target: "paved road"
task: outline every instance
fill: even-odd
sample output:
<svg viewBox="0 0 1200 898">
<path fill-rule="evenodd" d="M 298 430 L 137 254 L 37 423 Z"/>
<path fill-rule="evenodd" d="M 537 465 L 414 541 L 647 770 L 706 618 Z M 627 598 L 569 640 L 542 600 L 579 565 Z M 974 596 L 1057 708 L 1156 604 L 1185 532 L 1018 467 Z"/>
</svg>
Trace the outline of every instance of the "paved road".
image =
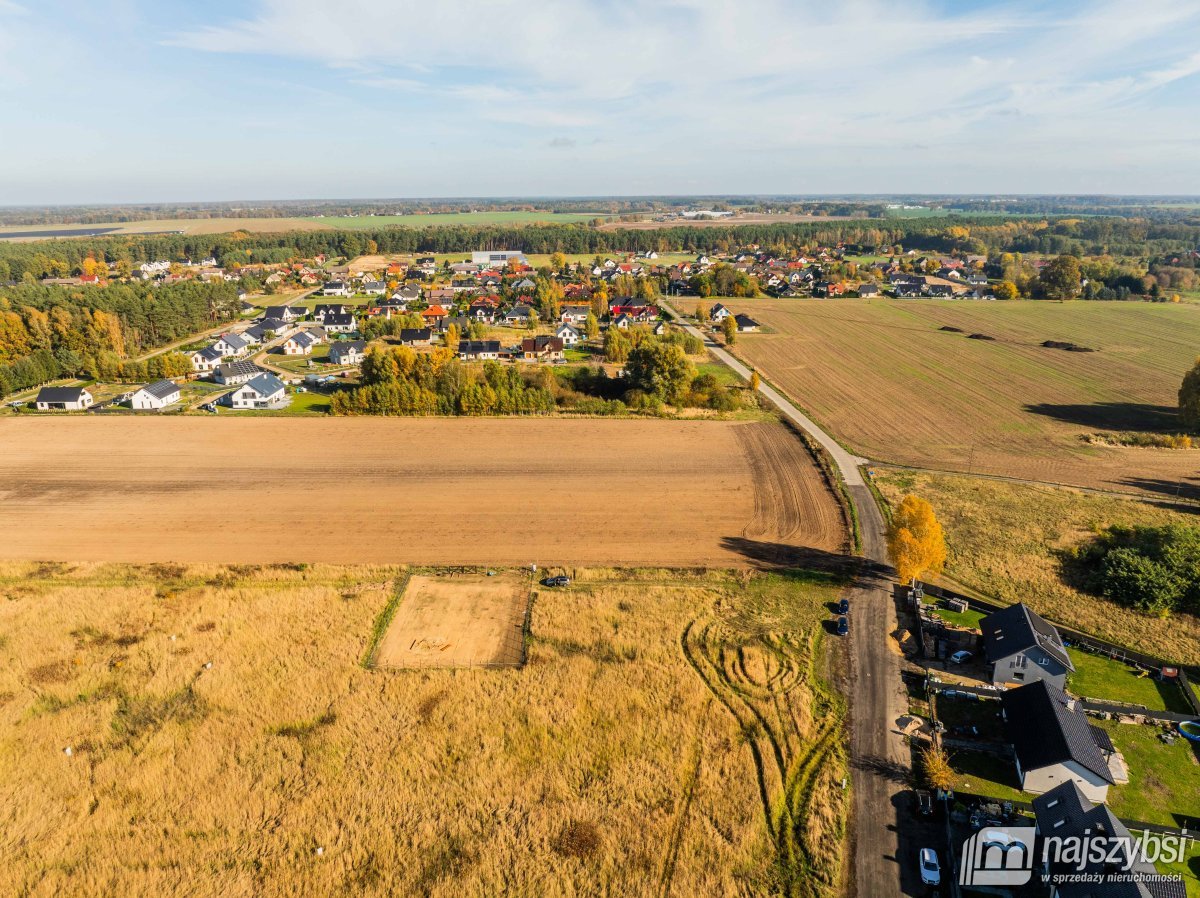
<svg viewBox="0 0 1200 898">
<path fill-rule="evenodd" d="M 864 563 L 858 577 L 846 594 L 852 604 L 851 673 L 851 753 L 854 770 L 853 855 L 851 863 L 851 893 L 866 898 L 923 893 L 915 863 L 920 838 L 910 824 L 913 814 L 907 785 L 910 769 L 910 753 L 895 723 L 907 710 L 898 648 L 891 635 L 899 627 L 892 591 L 892 574 L 887 557 L 884 520 L 859 466 L 867 462 L 844 449 L 781 393 L 765 383 L 759 390 L 788 419 L 804 430 L 829 453 L 843 478 L 859 519 Z M 666 301 L 660 305 L 691 334 L 701 339 L 715 357 L 748 381 L 751 370 L 700 330 L 686 322 Z"/>
</svg>

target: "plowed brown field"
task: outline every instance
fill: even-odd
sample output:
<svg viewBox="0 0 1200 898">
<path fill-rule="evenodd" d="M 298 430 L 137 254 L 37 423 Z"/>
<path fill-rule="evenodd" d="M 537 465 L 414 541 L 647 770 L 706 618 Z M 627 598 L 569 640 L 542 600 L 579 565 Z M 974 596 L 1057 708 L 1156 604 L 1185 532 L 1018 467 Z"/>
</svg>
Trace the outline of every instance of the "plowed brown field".
<svg viewBox="0 0 1200 898">
<path fill-rule="evenodd" d="M 0 427 L 0 557 L 19 560 L 264 563 L 279 562 L 478 564 L 730 565 L 778 561 L 781 552 L 798 547 L 837 552 L 847 539 L 838 503 L 800 441 L 780 425 L 768 423 L 535 419 L 377 419 L 44 417 L 7 420 Z"/>
<path fill-rule="evenodd" d="M 1200 496 L 1200 451 L 1104 447 L 1084 443 L 1082 435 L 1107 431 L 1178 432 L 1174 407 L 1181 378 L 1200 351 L 1200 306 L 1103 302 L 866 301 L 848 300 L 729 300 L 728 306 L 762 321 L 767 331 L 740 336 L 734 350 L 780 387 L 853 451 L 878 461 L 1126 491 Z M 1073 352 L 1041 346 L 1044 340 L 1079 343 L 1095 352 Z M 970 339 L 969 334 L 986 334 L 994 340 Z"/>
</svg>

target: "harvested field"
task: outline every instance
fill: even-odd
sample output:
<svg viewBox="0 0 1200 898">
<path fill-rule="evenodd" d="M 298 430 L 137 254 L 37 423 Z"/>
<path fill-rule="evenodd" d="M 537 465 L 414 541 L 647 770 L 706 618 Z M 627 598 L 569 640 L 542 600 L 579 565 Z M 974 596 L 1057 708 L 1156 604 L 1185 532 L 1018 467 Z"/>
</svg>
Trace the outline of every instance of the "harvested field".
<svg viewBox="0 0 1200 898">
<path fill-rule="evenodd" d="M 48 235 L 69 239 L 71 235 L 63 232 L 79 231 L 81 236 L 86 236 L 87 232 L 104 229 L 112 229 L 103 236 L 112 236 L 180 231 L 186 234 L 213 234 L 228 233 L 238 230 L 259 233 L 281 233 L 291 231 L 306 231 L 328 229 L 319 219 L 295 218 L 229 218 L 189 219 L 146 220 L 131 222 L 114 222 L 110 224 L 27 226 L 0 227 L 0 239 L 12 239 L 22 241 L 45 239 Z M 6 233 L 21 233 L 22 237 L 6 238 Z M 47 231 L 45 236 L 34 232 Z"/>
<path fill-rule="evenodd" d="M 532 580 L 528 572 L 508 571 L 491 576 L 483 573 L 428 575 L 413 575 L 408 582 L 372 661 L 377 668 L 519 667 L 524 657 L 524 626 Z"/>
<path fill-rule="evenodd" d="M 0 774 L 4 799 L 0 804 L 0 894 L 45 898 L 58 895 L 205 896 L 240 898 L 308 895 L 555 898 L 586 895 L 659 896 L 785 895 L 819 898 L 840 894 L 846 815 L 844 705 L 821 679 L 825 606 L 838 594 L 838 582 L 802 574 L 587 570 L 566 590 L 538 590 L 532 607 L 528 663 L 511 671 L 368 670 L 358 663 L 372 624 L 404 570 L 390 567 L 151 566 L 0 564 Z M 741 672 L 732 660 L 756 651 L 766 666 Z"/>
<path fill-rule="evenodd" d="M 977 472 L 1115 490 L 1200 496 L 1200 451 L 1105 447 L 1084 443 L 1083 436 L 1105 431 L 1176 432 L 1175 405 L 1179 383 L 1200 349 L 1200 306 L 1109 302 L 1024 302 L 849 300 L 730 300 L 728 305 L 765 323 L 769 332 L 739 336 L 735 352 L 757 367 L 854 451 L 874 460 L 937 469 Z M 1048 341 L 1086 346 L 1094 352 L 1067 352 L 1042 344 Z M 969 339 L 971 334 L 985 334 L 995 339 Z"/>
<path fill-rule="evenodd" d="M 271 563 L 298 560 L 330 563 L 720 565 L 763 564 L 787 546 L 840 554 L 848 538 L 836 499 L 802 444 L 778 424 L 705 421 L 534 419 L 129 418 L 56 416 L 7 420 L 0 430 L 0 546 L 10 559 L 80 561 Z"/>
</svg>

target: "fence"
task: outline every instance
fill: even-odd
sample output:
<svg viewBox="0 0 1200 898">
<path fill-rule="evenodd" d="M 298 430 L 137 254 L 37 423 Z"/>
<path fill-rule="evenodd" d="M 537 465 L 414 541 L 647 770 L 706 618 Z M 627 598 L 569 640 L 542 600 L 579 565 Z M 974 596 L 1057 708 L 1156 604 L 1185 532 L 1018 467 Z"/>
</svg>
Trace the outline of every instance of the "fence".
<svg viewBox="0 0 1200 898">
<path fill-rule="evenodd" d="M 1159 670 L 1165 667 L 1178 668 L 1179 674 L 1177 683 L 1185 700 L 1192 710 L 1192 715 L 1175 715 L 1163 716 L 1158 712 L 1148 712 L 1144 709 L 1138 713 L 1166 720 L 1186 720 L 1200 717 L 1200 698 L 1191 687 L 1191 678 L 1200 679 L 1200 668 L 1183 665 L 1133 650 L 1080 632 L 1056 622 L 1051 621 L 1066 642 L 1081 649 L 1135 666 L 1152 670 Z M 965 601 L 972 610 L 988 613 L 1000 611 L 1006 606 L 966 595 L 934 585 L 923 584 L 924 593 L 935 597 Z M 1130 713 L 1118 710 L 1113 713 Z M 1118 704 L 1105 702 L 1096 704 Z M 1099 710 L 1112 710 L 1107 707 Z"/>
</svg>

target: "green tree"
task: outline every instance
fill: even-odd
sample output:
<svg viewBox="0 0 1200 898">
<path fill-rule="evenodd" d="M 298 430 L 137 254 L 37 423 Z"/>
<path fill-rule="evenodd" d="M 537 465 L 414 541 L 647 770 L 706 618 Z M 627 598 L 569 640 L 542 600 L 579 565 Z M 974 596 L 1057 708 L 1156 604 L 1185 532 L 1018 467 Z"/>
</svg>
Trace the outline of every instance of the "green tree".
<svg viewBox="0 0 1200 898">
<path fill-rule="evenodd" d="M 596 316 L 593 312 L 589 311 L 585 321 L 584 327 L 586 338 L 590 341 L 598 339 L 600 331 L 599 322 Z"/>
<path fill-rule="evenodd" d="M 1185 375 L 1178 395 L 1179 405 L 1179 418 L 1183 427 L 1196 433 L 1200 433 L 1200 358 L 1197 358 L 1195 365 Z"/>
<path fill-rule="evenodd" d="M 604 347 L 606 360 L 611 363 L 618 364 L 626 362 L 629 357 L 631 346 L 630 342 L 617 327 L 609 327 L 605 334 Z"/>
<path fill-rule="evenodd" d="M 721 325 L 726 345 L 732 345 L 736 342 L 737 332 L 737 324 L 733 315 L 729 315 L 722 319 Z"/>
<path fill-rule="evenodd" d="M 1079 260 L 1073 256 L 1060 255 L 1046 264 L 1038 277 L 1038 284 L 1042 293 L 1048 298 L 1061 300 L 1078 298 L 1082 291 L 1082 274 Z"/>
<path fill-rule="evenodd" d="M 638 390 L 672 404 L 680 403 L 695 375 L 695 369 L 679 344 L 647 340 L 630 352 L 626 365 L 626 378 L 632 389 Z"/>
</svg>

